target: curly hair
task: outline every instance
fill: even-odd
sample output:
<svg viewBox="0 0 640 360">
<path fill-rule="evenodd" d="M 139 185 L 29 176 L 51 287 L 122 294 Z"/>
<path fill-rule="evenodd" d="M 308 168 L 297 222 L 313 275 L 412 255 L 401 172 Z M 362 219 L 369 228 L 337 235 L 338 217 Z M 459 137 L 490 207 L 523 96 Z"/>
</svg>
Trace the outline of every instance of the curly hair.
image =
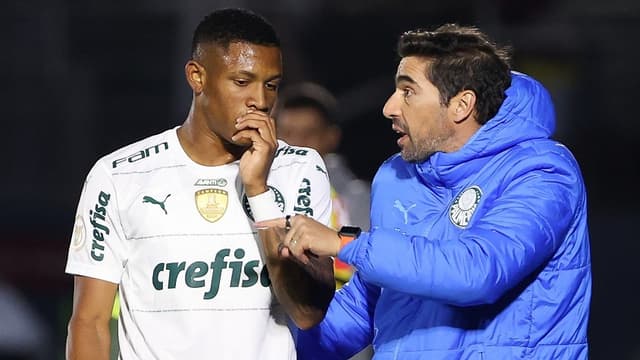
<svg viewBox="0 0 640 360">
<path fill-rule="evenodd" d="M 211 44 L 213 43 L 226 49 L 230 43 L 236 41 L 240 41 L 258 45 L 280 47 L 280 41 L 272 25 L 264 17 L 245 9 L 228 8 L 217 10 L 206 16 L 198 25 L 193 35 L 191 55 L 194 60 L 199 56 L 202 44 Z"/>
</svg>

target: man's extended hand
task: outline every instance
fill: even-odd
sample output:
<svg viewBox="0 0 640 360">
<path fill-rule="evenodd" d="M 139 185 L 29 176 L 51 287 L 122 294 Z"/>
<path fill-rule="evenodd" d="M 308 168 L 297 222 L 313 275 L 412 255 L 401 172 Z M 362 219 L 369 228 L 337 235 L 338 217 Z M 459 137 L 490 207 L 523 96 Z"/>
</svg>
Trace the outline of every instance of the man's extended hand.
<svg viewBox="0 0 640 360">
<path fill-rule="evenodd" d="M 249 140 L 251 144 L 241 157 L 239 171 L 247 196 L 254 196 L 267 191 L 266 181 L 275 153 L 277 147 L 277 143 L 275 127 L 275 122 L 269 115 L 261 111 L 255 110 L 249 110 L 246 114 L 238 118 L 236 125 L 238 132 L 232 137 L 232 141 Z"/>
<path fill-rule="evenodd" d="M 292 256 L 299 261 L 305 264 L 309 261 L 309 255 L 322 256 L 336 256 L 340 248 L 341 240 L 336 231 L 316 221 L 313 218 L 301 215 L 297 215 L 290 218 L 290 223 L 291 227 L 282 240 L 282 250 L 280 254 L 285 257 Z M 282 229 L 286 229 L 286 222 L 285 218 L 281 218 L 257 223 L 258 226 L 271 227 Z"/>
</svg>

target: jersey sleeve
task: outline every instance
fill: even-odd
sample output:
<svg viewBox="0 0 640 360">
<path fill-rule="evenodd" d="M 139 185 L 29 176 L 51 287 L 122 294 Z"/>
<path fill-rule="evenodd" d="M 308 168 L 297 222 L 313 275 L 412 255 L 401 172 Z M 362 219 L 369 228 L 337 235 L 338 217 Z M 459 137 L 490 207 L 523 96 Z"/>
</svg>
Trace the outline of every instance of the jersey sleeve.
<svg viewBox="0 0 640 360">
<path fill-rule="evenodd" d="M 72 237 L 69 248 L 65 272 L 71 274 L 91 277 L 119 284 L 125 261 L 125 238 L 120 219 L 115 188 L 111 176 L 106 169 L 102 161 L 98 161 L 91 170 L 86 178 L 77 209 Z"/>
<path fill-rule="evenodd" d="M 292 194 L 291 199 L 293 203 L 291 209 L 294 213 L 313 217 L 317 221 L 329 226 L 331 221 L 332 205 L 330 184 L 326 169 L 325 163 L 319 154 L 314 150 L 309 150 L 308 159 L 302 167 L 297 176 L 291 179 L 292 188 L 296 189 L 296 192 Z"/>
</svg>

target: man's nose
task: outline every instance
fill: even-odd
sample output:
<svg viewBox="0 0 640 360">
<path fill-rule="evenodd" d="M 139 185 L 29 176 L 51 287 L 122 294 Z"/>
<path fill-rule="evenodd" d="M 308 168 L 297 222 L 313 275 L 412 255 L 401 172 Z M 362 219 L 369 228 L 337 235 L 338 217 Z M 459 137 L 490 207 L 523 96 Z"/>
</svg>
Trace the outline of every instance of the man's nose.
<svg viewBox="0 0 640 360">
<path fill-rule="evenodd" d="M 260 87 L 253 92 L 251 97 L 247 100 L 247 107 L 264 112 L 268 112 L 269 108 L 267 97 L 266 93 L 264 88 Z"/>
<path fill-rule="evenodd" d="M 396 96 L 397 92 L 395 92 L 390 95 L 385 104 L 383 107 L 383 114 L 386 118 L 391 119 L 398 116 L 399 114 L 399 105 L 398 107 Z"/>
</svg>

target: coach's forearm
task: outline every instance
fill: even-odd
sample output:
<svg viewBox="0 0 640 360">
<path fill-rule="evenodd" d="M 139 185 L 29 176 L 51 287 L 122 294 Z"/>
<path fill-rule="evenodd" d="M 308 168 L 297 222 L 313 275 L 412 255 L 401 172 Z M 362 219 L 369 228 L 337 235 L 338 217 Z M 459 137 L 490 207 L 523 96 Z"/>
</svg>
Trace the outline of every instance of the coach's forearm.
<svg viewBox="0 0 640 360">
<path fill-rule="evenodd" d="M 82 319 L 76 317 L 72 317 L 69 323 L 68 330 L 68 334 L 66 346 L 66 360 L 84 360 L 88 359 L 97 360 L 109 360 L 110 356 L 111 335 L 108 322 L 94 320 Z"/>
</svg>

